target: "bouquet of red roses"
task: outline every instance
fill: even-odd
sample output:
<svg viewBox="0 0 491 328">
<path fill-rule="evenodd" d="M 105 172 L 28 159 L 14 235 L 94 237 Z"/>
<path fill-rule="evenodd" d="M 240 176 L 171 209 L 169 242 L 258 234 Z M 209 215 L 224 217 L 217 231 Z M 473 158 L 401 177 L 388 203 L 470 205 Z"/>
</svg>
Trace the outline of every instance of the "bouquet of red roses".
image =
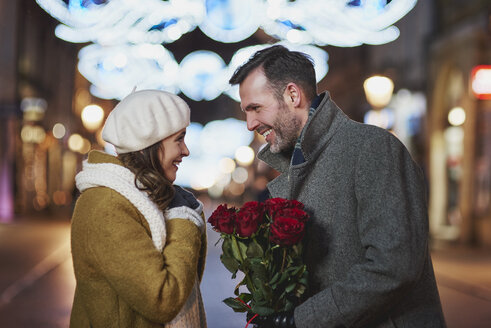
<svg viewBox="0 0 491 328">
<path fill-rule="evenodd" d="M 226 204 L 219 205 L 208 220 L 215 230 L 221 234 L 223 252 L 220 258 L 222 263 L 232 274 L 233 279 L 239 270 L 244 273 L 244 278 L 236 287 L 234 293 L 237 297 L 229 297 L 223 302 L 237 312 L 248 312 L 264 316 L 293 309 L 299 301 L 306 288 L 308 274 L 302 259 L 302 248 L 301 241 L 304 235 L 308 214 L 303 210 L 304 205 L 298 201 L 279 198 L 273 198 L 262 203 L 254 201 L 248 202 L 238 209 L 234 207 L 229 208 Z M 239 292 L 240 287 L 246 285 L 248 292 Z"/>
</svg>

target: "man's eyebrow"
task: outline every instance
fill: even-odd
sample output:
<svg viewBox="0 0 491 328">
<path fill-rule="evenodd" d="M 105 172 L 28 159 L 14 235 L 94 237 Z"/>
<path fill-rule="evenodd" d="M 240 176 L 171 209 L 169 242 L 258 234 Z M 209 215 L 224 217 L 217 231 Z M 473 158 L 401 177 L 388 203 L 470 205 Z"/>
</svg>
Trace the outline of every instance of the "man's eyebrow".
<svg viewBox="0 0 491 328">
<path fill-rule="evenodd" d="M 259 104 L 255 103 L 251 103 L 249 104 L 244 108 L 242 108 L 243 113 L 244 112 L 252 110 L 254 108 L 259 106 Z"/>
</svg>

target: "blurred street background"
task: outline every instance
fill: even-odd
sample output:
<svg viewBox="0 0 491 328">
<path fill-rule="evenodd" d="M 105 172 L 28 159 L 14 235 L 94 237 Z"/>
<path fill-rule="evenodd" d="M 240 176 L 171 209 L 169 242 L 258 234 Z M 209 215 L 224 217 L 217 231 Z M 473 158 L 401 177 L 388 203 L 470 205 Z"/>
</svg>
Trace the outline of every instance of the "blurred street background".
<svg viewBox="0 0 491 328">
<path fill-rule="evenodd" d="M 70 254 L 69 237 L 69 222 L 64 218 L 24 218 L 15 223 L 0 226 L 0 328 L 43 328 L 68 327 L 75 282 Z M 452 245 L 434 247 L 432 256 L 444 313 L 449 328 L 482 328 L 491 327 L 491 251 Z M 214 245 L 218 238 L 218 234 L 209 229 L 209 250 L 206 269 L 201 286 L 209 328 L 238 328 L 245 327 L 245 314 L 235 313 L 221 301 L 227 297 L 233 296 L 233 290 L 238 281 L 231 280 L 231 275 L 221 264 L 219 260 L 220 247 Z"/>
<path fill-rule="evenodd" d="M 208 216 L 219 203 L 239 205 L 247 201 L 264 199 L 266 184 L 278 174 L 254 157 L 265 142 L 262 137 L 247 130 L 239 103 L 237 88 L 230 88 L 227 82 L 233 71 L 255 51 L 270 44 L 280 43 L 311 55 L 315 65 L 319 93 L 328 89 L 333 99 L 351 119 L 390 130 L 403 142 L 424 172 L 427 183 L 431 252 L 448 327 L 491 327 L 491 2 L 486 0 L 209 0 L 0 0 L 0 327 L 67 327 L 75 285 L 69 243 L 70 217 L 77 195 L 74 178 L 91 149 L 115 153 L 101 138 L 100 133 L 104 120 L 120 99 L 134 90 L 153 88 L 174 92 L 184 98 L 191 107 L 191 122 L 185 139 L 191 153 L 180 166 L 176 183 L 192 190 L 205 205 Z M 202 290 L 210 328 L 245 327 L 244 315 L 232 313 L 220 300 L 232 295 L 236 284 L 219 261 L 218 235 L 210 229 L 208 261 L 202 284 Z"/>
</svg>

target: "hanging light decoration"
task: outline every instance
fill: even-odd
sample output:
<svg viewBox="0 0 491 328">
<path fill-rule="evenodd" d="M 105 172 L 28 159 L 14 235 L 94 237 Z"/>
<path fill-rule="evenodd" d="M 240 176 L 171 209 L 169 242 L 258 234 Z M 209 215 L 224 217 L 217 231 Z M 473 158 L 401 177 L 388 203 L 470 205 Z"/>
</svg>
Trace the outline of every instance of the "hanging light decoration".
<svg viewBox="0 0 491 328">
<path fill-rule="evenodd" d="M 94 96 L 104 99 L 121 99 L 130 93 L 136 85 L 138 89 L 159 89 L 175 93 L 179 92 L 178 83 L 179 66 L 173 57 L 172 53 L 159 44 L 120 45 L 109 47 L 105 47 L 98 44 L 92 44 L 80 49 L 78 68 L 81 74 L 85 76 L 92 84 L 90 91 Z"/>
<path fill-rule="evenodd" d="M 69 42 L 82 43 L 90 42 L 95 43 L 80 49 L 78 70 L 92 83 L 91 93 L 98 97 L 120 99 L 130 93 L 136 85 L 138 89 L 151 88 L 183 93 L 194 100 L 211 100 L 223 92 L 237 100 L 237 90 L 229 87 L 226 82 L 236 67 L 246 61 L 253 49 L 258 49 L 264 45 L 239 49 L 228 65 L 216 54 L 209 51 L 205 53 L 199 52 L 178 64 L 172 55 L 163 45 L 173 42 L 197 27 L 210 38 L 220 42 L 233 43 L 244 40 L 260 29 L 292 49 L 307 52 L 314 60 L 318 81 L 327 74 L 327 52 L 315 46 L 331 45 L 345 47 L 351 47 L 363 44 L 383 44 L 395 40 L 399 35 L 399 30 L 393 25 L 413 8 L 418 0 L 298 0 L 294 1 L 280 0 L 138 0 L 35 0 L 39 5 L 52 16 L 61 22 L 55 29 L 56 36 Z M 203 78 L 207 79 L 205 92 L 199 92 L 189 86 L 197 81 L 203 86 Z M 204 70 L 189 69 L 200 65 Z"/>
<path fill-rule="evenodd" d="M 178 86 L 183 93 L 190 98 L 197 101 L 204 100 L 212 100 L 219 96 L 228 82 L 227 77 L 224 73 L 225 63 L 219 55 L 211 51 L 200 50 L 192 52 L 185 57 L 181 62 L 179 66 L 179 77 Z"/>
</svg>

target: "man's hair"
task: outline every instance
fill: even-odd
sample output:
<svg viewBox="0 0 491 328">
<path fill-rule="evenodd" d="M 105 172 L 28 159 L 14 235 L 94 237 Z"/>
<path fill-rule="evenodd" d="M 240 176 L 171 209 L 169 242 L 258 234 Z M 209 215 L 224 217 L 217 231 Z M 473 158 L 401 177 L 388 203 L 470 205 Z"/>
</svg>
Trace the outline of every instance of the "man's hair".
<svg viewBox="0 0 491 328">
<path fill-rule="evenodd" d="M 161 142 L 158 142 L 140 151 L 119 154 L 118 157 L 126 168 L 127 167 L 135 176 L 134 185 L 140 190 L 147 192 L 149 197 L 158 207 L 162 212 L 166 209 L 174 197 L 174 188 L 171 181 L 169 181 L 166 177 L 160 161 L 160 152 L 164 150 Z"/>
<path fill-rule="evenodd" d="M 310 101 L 317 95 L 315 73 L 312 58 L 304 53 L 288 50 L 285 46 L 277 45 L 255 52 L 246 63 L 238 67 L 229 81 L 231 85 L 241 84 L 251 72 L 258 68 L 262 69 L 270 87 L 278 100 L 283 100 L 282 96 L 288 83 L 292 82 L 300 86 Z"/>
</svg>

